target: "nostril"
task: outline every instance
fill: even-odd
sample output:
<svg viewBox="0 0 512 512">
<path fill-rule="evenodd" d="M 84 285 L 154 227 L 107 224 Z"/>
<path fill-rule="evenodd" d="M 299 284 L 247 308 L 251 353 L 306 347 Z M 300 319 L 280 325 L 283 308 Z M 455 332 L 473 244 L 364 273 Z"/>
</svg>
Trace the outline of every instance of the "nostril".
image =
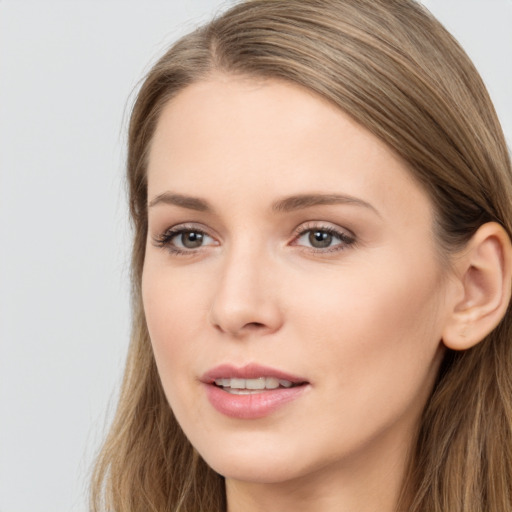
<svg viewBox="0 0 512 512">
<path fill-rule="evenodd" d="M 245 325 L 246 330 L 247 329 L 252 329 L 250 330 L 259 329 L 265 327 L 263 323 L 256 322 L 252 322 Z"/>
<path fill-rule="evenodd" d="M 239 331 L 243 332 L 244 331 L 260 330 L 265 328 L 265 324 L 257 322 L 251 322 L 243 325 L 241 329 Z M 220 325 L 216 324 L 215 326 L 218 330 L 223 331 L 224 331 L 223 327 Z"/>
</svg>

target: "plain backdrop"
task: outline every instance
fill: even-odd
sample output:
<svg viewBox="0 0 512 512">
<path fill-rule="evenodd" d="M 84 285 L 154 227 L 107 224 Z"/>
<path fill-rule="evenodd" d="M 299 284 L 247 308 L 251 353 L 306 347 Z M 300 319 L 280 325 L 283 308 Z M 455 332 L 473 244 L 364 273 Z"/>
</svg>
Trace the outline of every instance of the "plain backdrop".
<svg viewBox="0 0 512 512">
<path fill-rule="evenodd" d="M 90 468 L 114 406 L 129 336 L 128 268 L 130 239 L 123 176 L 127 116 L 140 79 L 170 42 L 233 2 L 214 0 L 66 0 L 58 1 L 0 0 L 0 512 L 85 512 L 87 508 L 87 481 Z M 510 145 L 512 133 L 512 0 L 428 0 L 424 2 L 462 43 L 479 68 L 493 97 Z"/>
</svg>

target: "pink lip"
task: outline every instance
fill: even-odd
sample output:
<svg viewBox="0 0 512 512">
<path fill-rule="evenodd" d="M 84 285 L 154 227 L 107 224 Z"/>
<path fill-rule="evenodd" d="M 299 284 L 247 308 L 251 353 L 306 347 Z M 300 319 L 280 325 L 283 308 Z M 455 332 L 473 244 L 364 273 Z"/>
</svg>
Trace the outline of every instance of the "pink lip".
<svg viewBox="0 0 512 512">
<path fill-rule="evenodd" d="M 284 380 L 287 380 L 293 383 L 300 383 L 307 382 L 306 379 L 283 372 L 273 368 L 252 363 L 242 367 L 238 367 L 229 364 L 225 364 L 215 367 L 208 371 L 200 378 L 201 382 L 209 384 L 220 378 L 246 378 L 244 379 L 263 377 L 272 377 Z"/>
<path fill-rule="evenodd" d="M 213 407 L 220 413 L 229 417 L 240 419 L 254 419 L 266 417 L 285 404 L 300 397 L 309 386 L 307 381 L 303 378 L 286 373 L 276 369 L 255 364 L 251 364 L 241 367 L 225 364 L 216 367 L 206 372 L 200 379 L 205 387 L 207 397 Z M 260 377 L 273 377 L 278 379 L 287 380 L 295 384 L 303 384 L 294 387 L 273 389 L 252 394 L 242 395 L 230 394 L 214 384 L 215 380 L 221 378 L 257 378 Z"/>
</svg>

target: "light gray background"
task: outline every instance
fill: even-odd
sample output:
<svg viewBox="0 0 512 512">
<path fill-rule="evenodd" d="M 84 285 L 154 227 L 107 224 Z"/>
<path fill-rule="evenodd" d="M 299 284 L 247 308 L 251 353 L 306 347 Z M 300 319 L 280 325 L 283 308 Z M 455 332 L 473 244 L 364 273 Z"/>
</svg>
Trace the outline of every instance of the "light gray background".
<svg viewBox="0 0 512 512">
<path fill-rule="evenodd" d="M 33 1 L 25 0 L 0 0 L 0 512 L 81 512 L 87 510 L 86 492 L 89 469 L 114 405 L 129 333 L 128 284 L 129 230 L 124 196 L 123 173 L 126 120 L 136 84 L 168 43 L 232 1 L 206 0 L 102 0 Z M 424 0 L 426 4 L 459 39 L 481 71 L 493 97 L 510 145 L 512 130 L 512 0 Z"/>
</svg>

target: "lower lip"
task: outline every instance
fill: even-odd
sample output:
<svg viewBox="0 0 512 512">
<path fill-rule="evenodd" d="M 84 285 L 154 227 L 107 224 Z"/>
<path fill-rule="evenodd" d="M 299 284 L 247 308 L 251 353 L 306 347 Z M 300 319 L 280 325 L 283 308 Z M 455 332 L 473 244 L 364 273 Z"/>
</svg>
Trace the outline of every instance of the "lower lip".
<svg viewBox="0 0 512 512">
<path fill-rule="evenodd" d="M 213 384 L 205 384 L 207 397 L 214 408 L 219 412 L 226 416 L 239 419 L 256 419 L 266 417 L 287 403 L 294 400 L 302 395 L 308 386 L 304 385 L 288 388 L 280 388 L 249 394 L 240 395 L 232 394 Z"/>
</svg>

